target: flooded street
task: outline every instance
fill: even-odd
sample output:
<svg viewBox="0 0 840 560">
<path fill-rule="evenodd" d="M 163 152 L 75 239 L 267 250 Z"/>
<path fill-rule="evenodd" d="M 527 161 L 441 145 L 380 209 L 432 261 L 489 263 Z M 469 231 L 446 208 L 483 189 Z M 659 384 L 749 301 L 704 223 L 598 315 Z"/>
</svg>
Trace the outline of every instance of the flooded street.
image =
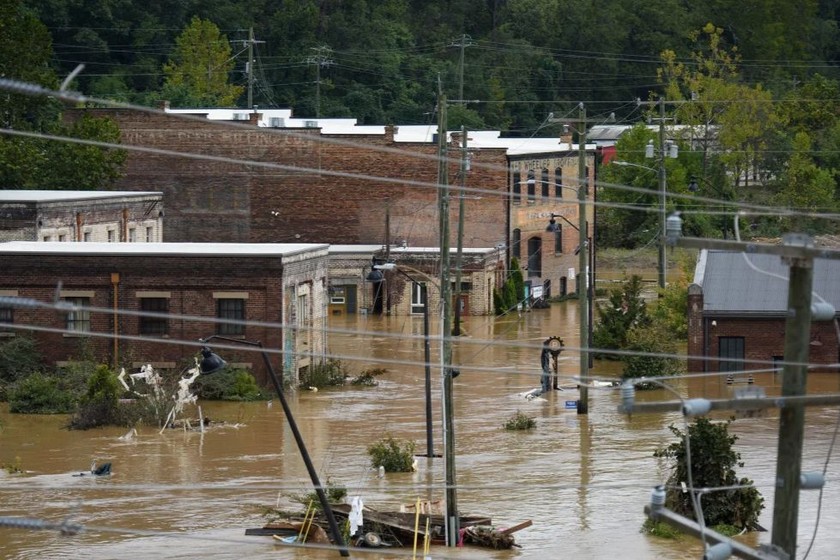
<svg viewBox="0 0 840 560">
<path fill-rule="evenodd" d="M 534 525 L 515 534 L 519 548 L 509 551 L 433 547 L 431 558 L 539 559 L 544 558 L 700 558 L 703 550 L 696 539 L 662 540 L 639 533 L 652 487 L 668 478 L 667 466 L 652 456 L 654 450 L 674 441 L 668 424 L 683 425 L 678 413 L 621 415 L 616 412 L 620 399 L 617 389 L 590 390 L 590 415 L 579 416 L 565 404 L 577 398 L 577 390 L 553 391 L 544 398 L 527 401 L 520 394 L 539 386 L 539 345 L 549 336 L 562 336 L 569 349 L 560 356 L 560 373 L 570 377 L 578 372 L 576 301 L 505 318 L 465 317 L 465 336 L 455 344 L 453 362 L 461 371 L 454 388 L 456 469 L 460 513 L 489 515 L 500 528 L 531 519 Z M 336 551 L 299 550 L 275 546 L 270 537 L 244 536 L 245 529 L 262 526 L 266 507 L 298 508 L 289 496 L 310 492 L 310 480 L 276 398 L 271 407 L 264 403 L 201 403 L 204 415 L 223 423 L 202 433 L 142 428 L 129 442 L 119 439 L 125 428 L 71 432 L 62 429 L 66 417 L 10 415 L 5 403 L 0 411 L 0 464 L 20 463 L 27 475 L 0 474 L 0 515 L 36 517 L 58 523 L 66 519 L 86 525 L 85 533 L 65 537 L 58 532 L 0 528 L 0 557 L 12 559 L 59 558 L 272 558 L 316 559 L 340 557 Z M 418 472 L 377 477 L 365 448 L 387 434 L 415 441 L 418 455 L 426 452 L 422 317 L 370 317 L 350 315 L 331 319 L 330 352 L 356 373 L 368 367 L 386 368 L 377 386 L 288 393 L 290 404 L 321 480 L 347 487 L 349 495 L 360 495 L 368 506 L 387 511 L 418 499 L 443 499 L 444 459 L 418 458 Z M 766 417 L 736 420 L 730 427 L 745 465 L 737 475 L 753 479 L 766 501 L 760 524 L 771 528 L 778 416 L 771 410 Z M 827 474 L 817 541 L 808 559 L 837 558 L 840 547 L 840 471 L 834 458 Z M 831 442 L 838 410 L 809 407 L 802 471 L 821 471 Z M 817 517 L 818 492 L 803 492 L 800 501 L 799 558 L 808 547 Z M 726 397 L 732 388 L 716 380 L 679 380 L 674 386 L 684 396 Z M 435 453 L 443 453 L 440 366 L 432 367 L 433 432 Z M 503 423 L 518 410 L 536 418 L 537 428 L 528 433 L 504 431 Z M 838 392 L 837 375 L 811 375 L 810 392 Z M 376 552 L 352 551 L 353 558 L 411 558 L 411 548 Z M 89 469 L 92 460 L 113 462 L 112 477 L 72 476 Z M 595 363 L 593 376 L 617 376 L 617 364 Z M 672 400 L 663 390 L 637 394 L 639 400 Z M 770 540 L 769 532 L 744 536 L 750 547 Z M 439 328 L 432 321 L 432 362 L 437 362 Z M 756 380 L 775 395 L 777 381 L 770 375 Z"/>
</svg>

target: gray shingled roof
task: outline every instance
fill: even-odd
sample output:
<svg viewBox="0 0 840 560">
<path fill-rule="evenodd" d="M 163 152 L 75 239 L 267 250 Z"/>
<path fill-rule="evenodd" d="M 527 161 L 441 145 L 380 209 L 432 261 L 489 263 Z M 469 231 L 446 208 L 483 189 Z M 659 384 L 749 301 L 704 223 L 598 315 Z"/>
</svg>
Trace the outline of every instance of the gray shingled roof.
<svg viewBox="0 0 840 560">
<path fill-rule="evenodd" d="M 704 312 L 708 315 L 783 315 L 787 308 L 789 268 L 779 256 L 764 254 L 746 255 L 755 267 L 770 274 L 765 274 L 750 267 L 742 253 L 719 251 L 703 251 L 698 260 L 694 282 L 702 286 L 704 295 Z M 840 310 L 840 260 L 815 259 L 813 291 Z M 814 296 L 813 301 L 820 301 Z"/>
</svg>

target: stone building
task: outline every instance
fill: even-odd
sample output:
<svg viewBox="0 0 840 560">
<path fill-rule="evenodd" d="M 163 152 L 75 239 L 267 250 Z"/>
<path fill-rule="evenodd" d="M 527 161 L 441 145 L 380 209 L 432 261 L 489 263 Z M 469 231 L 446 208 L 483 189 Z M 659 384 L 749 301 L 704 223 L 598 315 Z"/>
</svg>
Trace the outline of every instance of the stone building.
<svg viewBox="0 0 840 560">
<path fill-rule="evenodd" d="M 0 190 L 0 241 L 69 241 L 116 242 L 159 242 L 163 240 L 163 221 L 164 213 L 162 192 L 135 191 L 71 191 L 49 190 Z"/>
<path fill-rule="evenodd" d="M 229 244 L 173 243 L 116 244 L 104 243 L 10 242 L 0 244 L 0 295 L 34 299 L 46 305 L 42 307 L 0 307 L 1 335 L 7 337 L 32 330 L 49 364 L 55 365 L 80 356 L 82 343 L 102 362 L 132 370 L 146 363 L 165 369 L 180 369 L 190 364 L 199 347 L 198 340 L 215 334 L 264 344 L 276 371 L 293 383 L 311 366 L 324 358 L 326 342 L 328 247 L 323 244 Z M 218 350 L 228 362 L 250 367 L 261 384 L 269 382 L 261 357 L 244 344 L 241 349 Z M 54 302 L 74 305 L 70 311 L 55 310 Z"/>
</svg>

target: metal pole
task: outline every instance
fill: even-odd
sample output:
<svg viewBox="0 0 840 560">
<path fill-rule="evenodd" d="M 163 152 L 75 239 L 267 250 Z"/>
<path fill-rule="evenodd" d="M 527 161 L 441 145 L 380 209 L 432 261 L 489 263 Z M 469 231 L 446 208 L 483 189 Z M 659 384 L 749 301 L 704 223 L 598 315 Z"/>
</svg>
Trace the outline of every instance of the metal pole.
<svg viewBox="0 0 840 560">
<path fill-rule="evenodd" d="M 586 209 L 586 203 L 588 187 L 588 179 L 586 175 L 586 114 L 585 105 L 580 103 L 579 160 L 578 204 L 579 222 L 579 283 L 578 294 L 580 322 L 580 396 L 577 407 L 577 414 L 588 414 L 588 356 L 587 351 L 589 343 L 589 334 L 588 286 L 587 271 L 589 260 L 588 233 Z"/>
<path fill-rule="evenodd" d="M 665 110 L 664 99 L 660 98 L 659 141 L 659 167 L 658 171 L 660 202 L 660 235 L 658 257 L 658 282 L 660 289 L 664 289 L 666 285 L 666 206 L 666 193 L 665 144 L 665 131 L 664 127 L 665 117 Z"/>
<path fill-rule="evenodd" d="M 253 27 L 249 27 L 248 51 L 247 74 L 247 109 L 250 110 L 253 108 L 253 83 L 254 79 L 253 66 L 253 50 L 254 40 Z"/>
<path fill-rule="evenodd" d="M 804 429 L 804 406 L 800 403 L 793 402 L 780 410 L 778 449 L 772 533 L 772 543 L 788 553 L 793 559 L 796 553 L 801 464 Z M 782 392 L 783 397 L 804 395 L 806 391 L 807 364 L 809 357 L 809 344 L 813 274 L 813 260 L 805 257 L 789 258 L 790 272 L 788 303 L 788 313 L 785 330 L 785 345 Z"/>
</svg>

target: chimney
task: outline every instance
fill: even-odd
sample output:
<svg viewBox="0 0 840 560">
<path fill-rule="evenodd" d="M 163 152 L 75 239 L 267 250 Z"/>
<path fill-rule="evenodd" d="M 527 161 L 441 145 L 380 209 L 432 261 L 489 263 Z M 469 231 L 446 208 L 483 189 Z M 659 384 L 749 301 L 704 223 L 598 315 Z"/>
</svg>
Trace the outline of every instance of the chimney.
<svg viewBox="0 0 840 560">
<path fill-rule="evenodd" d="M 157 107 L 159 110 L 168 111 L 170 108 L 170 101 L 168 100 L 159 100 L 157 103 Z"/>
<path fill-rule="evenodd" d="M 399 127 L 394 125 L 385 125 L 385 142 L 393 143 Z"/>
<path fill-rule="evenodd" d="M 262 117 L 262 113 L 259 113 L 255 111 L 248 114 L 249 118 L 248 117 L 249 123 L 250 124 L 256 126 L 258 125 L 259 121 Z"/>
</svg>

